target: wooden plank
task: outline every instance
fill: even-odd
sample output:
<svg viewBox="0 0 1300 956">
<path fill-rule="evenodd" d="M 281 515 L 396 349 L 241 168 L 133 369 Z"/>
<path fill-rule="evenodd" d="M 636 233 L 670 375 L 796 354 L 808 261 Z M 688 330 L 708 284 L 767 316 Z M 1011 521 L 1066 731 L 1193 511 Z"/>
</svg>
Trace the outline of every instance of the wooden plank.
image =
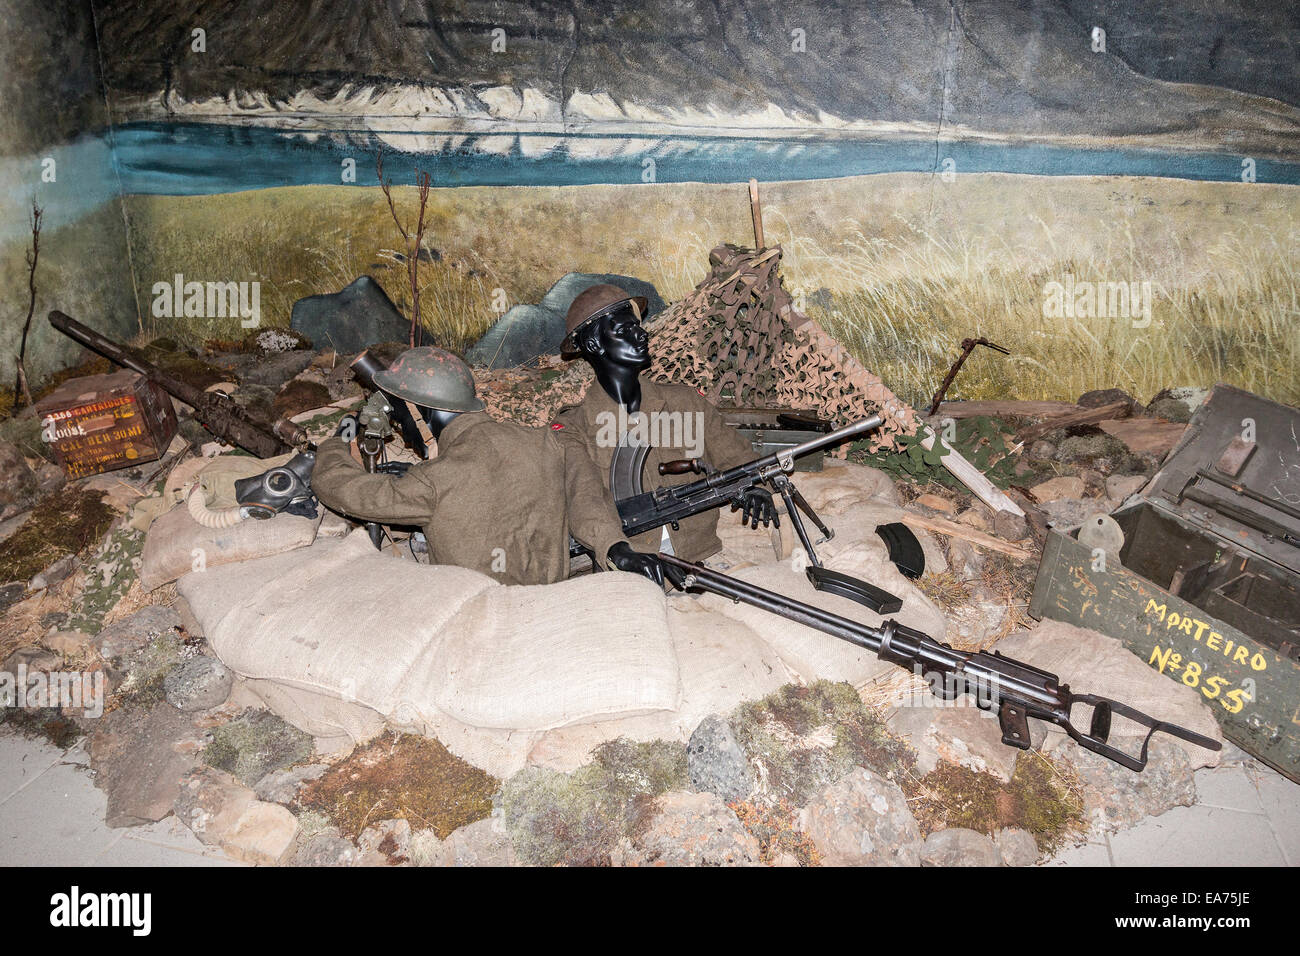
<svg viewBox="0 0 1300 956">
<path fill-rule="evenodd" d="M 940 419 L 946 418 L 961 419 L 981 416 L 1002 417 L 1017 417 L 1038 418 L 1065 414 L 1084 410 L 1073 402 L 1054 401 L 979 400 L 975 401 L 945 402 L 940 406 L 939 413 L 931 418 Z"/>
<path fill-rule="evenodd" d="M 1093 424 L 1125 418 L 1131 414 L 1132 408 L 1130 402 L 1121 401 L 1090 409 L 1083 409 L 1063 415 L 1048 418 L 1036 424 L 1025 427 L 1016 432 L 1015 439 L 1021 442 L 1030 442 L 1055 429 Z"/>
<path fill-rule="evenodd" d="M 968 526 L 944 519 L 920 514 L 904 509 L 900 520 L 905 524 L 969 541 L 978 546 L 1003 553 L 1024 560 L 1028 560 L 1034 558 L 1034 553 L 1024 548 L 1009 543 Z"/>
<path fill-rule="evenodd" d="M 953 448 L 940 458 L 943 466 L 967 487 L 971 492 L 996 513 L 1005 511 L 1023 517 L 1025 512 L 1018 505 L 999 489 L 975 466 Z M 935 442 L 935 432 L 927 430 L 926 437 L 919 443 L 927 450 L 933 449 Z"/>
<path fill-rule="evenodd" d="M 1168 421 L 1156 418 L 1134 418 L 1120 421 L 1106 421 L 1099 424 L 1101 429 L 1119 439 L 1133 452 L 1154 454 L 1160 457 L 1165 456 L 1181 438 L 1186 428 L 1186 424 Z"/>
</svg>

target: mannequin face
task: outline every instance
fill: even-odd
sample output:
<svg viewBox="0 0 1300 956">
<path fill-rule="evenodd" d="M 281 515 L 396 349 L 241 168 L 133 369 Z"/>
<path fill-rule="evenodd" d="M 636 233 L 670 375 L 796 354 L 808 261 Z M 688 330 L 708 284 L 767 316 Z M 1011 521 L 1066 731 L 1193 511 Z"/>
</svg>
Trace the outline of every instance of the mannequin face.
<svg viewBox="0 0 1300 956">
<path fill-rule="evenodd" d="M 649 337 L 630 305 L 625 305 L 597 319 L 595 333 L 588 341 L 594 340 L 604 361 L 639 370 L 649 367 L 651 360 L 649 349 Z"/>
</svg>

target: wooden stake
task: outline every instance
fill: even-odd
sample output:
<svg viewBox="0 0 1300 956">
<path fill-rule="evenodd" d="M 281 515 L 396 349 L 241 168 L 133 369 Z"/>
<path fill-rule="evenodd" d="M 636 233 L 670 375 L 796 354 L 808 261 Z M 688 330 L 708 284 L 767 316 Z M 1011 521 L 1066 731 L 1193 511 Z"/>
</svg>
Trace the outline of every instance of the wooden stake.
<svg viewBox="0 0 1300 956">
<path fill-rule="evenodd" d="M 904 509 L 900 520 L 907 525 L 966 540 L 980 547 L 1000 552 L 1022 560 L 1028 560 L 1034 557 L 1033 551 L 1014 545 L 970 527 L 941 518 L 922 515 Z"/>
<path fill-rule="evenodd" d="M 749 193 L 753 226 L 756 244 L 755 248 L 757 252 L 765 249 L 765 241 L 757 180 L 750 178 L 749 183 Z"/>
</svg>

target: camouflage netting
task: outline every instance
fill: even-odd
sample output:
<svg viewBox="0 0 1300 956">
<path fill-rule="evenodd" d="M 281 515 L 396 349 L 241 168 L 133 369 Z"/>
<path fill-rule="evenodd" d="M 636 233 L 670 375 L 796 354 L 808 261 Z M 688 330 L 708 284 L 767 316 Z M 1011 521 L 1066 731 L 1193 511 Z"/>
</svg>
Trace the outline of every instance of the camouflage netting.
<svg viewBox="0 0 1300 956">
<path fill-rule="evenodd" d="M 690 293 L 649 323 L 654 361 L 649 373 L 656 381 L 680 383 L 699 388 L 715 402 L 740 405 L 781 405 L 816 411 L 824 417 L 846 422 L 884 411 L 887 424 L 870 435 L 874 447 L 894 444 L 895 436 L 916 430 L 915 412 L 808 317 L 798 312 L 782 283 L 779 267 L 782 252 L 779 246 L 756 252 L 724 243 L 710 252 L 710 274 Z M 550 369 L 475 370 L 480 393 L 492 415 L 536 426 L 547 424 L 561 408 L 580 402 L 594 377 L 585 362 L 575 362 L 560 372 L 552 361 Z"/>
</svg>

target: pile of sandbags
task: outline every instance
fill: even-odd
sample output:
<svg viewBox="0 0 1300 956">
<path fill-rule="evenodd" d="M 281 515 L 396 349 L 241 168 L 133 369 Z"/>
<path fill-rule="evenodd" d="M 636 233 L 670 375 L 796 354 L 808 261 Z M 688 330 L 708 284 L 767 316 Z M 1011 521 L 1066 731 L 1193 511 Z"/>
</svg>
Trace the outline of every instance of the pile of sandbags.
<svg viewBox="0 0 1300 956">
<path fill-rule="evenodd" d="M 577 766 L 594 746 L 613 737 L 686 739 L 700 720 L 793 681 L 826 678 L 861 683 L 893 668 L 866 651 L 768 613 L 709 596 L 666 595 L 644 578 L 614 571 L 545 586 L 511 587 L 464 568 L 426 566 L 378 552 L 361 530 L 342 540 L 319 538 L 313 546 L 188 573 L 178 585 L 214 650 L 274 710 L 309 733 L 341 745 L 366 739 L 385 726 L 436 736 L 454 752 L 495 774 L 507 775 L 530 761 L 560 768 Z M 874 534 L 876 510 L 893 508 L 875 492 L 889 484 L 879 473 L 845 464 L 802 486 L 838 533 L 821 551 L 828 566 L 870 579 L 905 599 L 898 620 L 943 639 L 944 617 L 887 560 L 883 543 Z M 731 549 L 767 559 L 731 569 L 735 576 L 868 624 L 882 620 L 857 603 L 813 591 L 798 561 L 777 559 L 767 531 L 726 532 Z M 723 513 L 724 529 L 738 519 Z"/>
</svg>

